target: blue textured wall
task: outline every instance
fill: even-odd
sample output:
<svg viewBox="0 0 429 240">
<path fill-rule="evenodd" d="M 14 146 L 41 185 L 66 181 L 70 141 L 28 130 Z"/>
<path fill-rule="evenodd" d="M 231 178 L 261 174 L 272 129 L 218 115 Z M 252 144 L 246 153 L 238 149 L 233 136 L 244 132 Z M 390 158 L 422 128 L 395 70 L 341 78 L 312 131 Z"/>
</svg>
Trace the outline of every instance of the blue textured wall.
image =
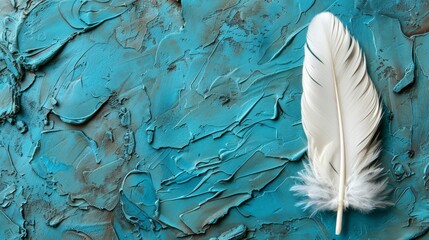
<svg viewBox="0 0 429 240">
<path fill-rule="evenodd" d="M 429 238 L 429 37 L 429 5 L 426 1 L 390 0 L 321 1 L 243 0 L 190 1 L 162 0 L 47 1 L 3 0 L 0 4 L 0 227 L 0 239 L 173 239 L 181 236 L 187 239 L 245 239 L 425 239 Z M 300 121 L 301 71 L 306 28 L 312 17 L 321 11 L 331 11 L 344 22 L 365 51 L 370 75 L 382 97 L 384 112 L 381 137 L 383 149 L 380 158 L 392 190 L 390 198 L 395 206 L 366 215 L 352 210 L 346 211 L 343 236 L 334 237 L 335 213 L 325 212 L 312 216 L 293 205 L 299 200 L 289 190 L 305 159 L 306 141 Z"/>
</svg>

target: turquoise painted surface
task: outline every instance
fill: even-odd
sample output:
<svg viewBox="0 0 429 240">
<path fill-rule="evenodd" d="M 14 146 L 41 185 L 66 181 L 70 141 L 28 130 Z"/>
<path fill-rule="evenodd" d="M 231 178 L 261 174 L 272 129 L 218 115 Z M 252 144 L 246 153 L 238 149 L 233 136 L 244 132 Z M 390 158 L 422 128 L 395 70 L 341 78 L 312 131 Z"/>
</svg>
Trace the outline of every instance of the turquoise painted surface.
<svg viewBox="0 0 429 240">
<path fill-rule="evenodd" d="M 0 3 L 0 193 L 0 239 L 211 239 L 428 239 L 429 229 L 429 93 L 429 41 L 428 37 L 429 5 L 424 1 L 290 1 L 184 1 L 121 1 L 115 0 L 93 1 L 35 1 L 15 0 Z M 352 210 L 346 212 L 342 237 L 334 236 L 335 214 L 328 212 L 312 215 L 294 206 L 298 200 L 289 190 L 305 159 L 306 141 L 300 122 L 301 73 L 306 27 L 313 16 L 322 11 L 331 11 L 340 18 L 364 49 L 370 74 L 382 98 L 384 113 L 382 128 L 383 151 L 379 159 L 388 177 L 393 207 L 366 215 Z"/>
</svg>

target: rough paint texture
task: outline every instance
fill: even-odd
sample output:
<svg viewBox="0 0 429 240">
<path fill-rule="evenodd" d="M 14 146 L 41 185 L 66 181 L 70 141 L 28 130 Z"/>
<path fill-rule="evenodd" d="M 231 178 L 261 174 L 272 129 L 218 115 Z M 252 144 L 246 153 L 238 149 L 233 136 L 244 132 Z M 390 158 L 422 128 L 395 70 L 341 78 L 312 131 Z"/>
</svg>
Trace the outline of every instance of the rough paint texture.
<svg viewBox="0 0 429 240">
<path fill-rule="evenodd" d="M 322 11 L 331 11 L 344 22 L 365 51 L 370 74 L 382 98 L 384 113 L 381 136 L 383 145 L 380 161 L 390 182 L 392 207 L 365 215 L 355 211 L 345 213 L 344 232 L 338 239 L 423 239 L 429 238 L 429 66 L 429 4 L 424 1 L 355 0 L 323 1 L 228 0 L 202 1 L 150 0 L 144 1 L 4 0 L 0 5 L 0 239 L 173 239 L 179 237 L 191 239 L 333 239 L 335 215 L 329 212 L 312 215 L 293 205 L 299 200 L 288 192 L 305 159 L 306 143 L 300 120 L 301 73 L 306 27 L 313 16 Z"/>
</svg>

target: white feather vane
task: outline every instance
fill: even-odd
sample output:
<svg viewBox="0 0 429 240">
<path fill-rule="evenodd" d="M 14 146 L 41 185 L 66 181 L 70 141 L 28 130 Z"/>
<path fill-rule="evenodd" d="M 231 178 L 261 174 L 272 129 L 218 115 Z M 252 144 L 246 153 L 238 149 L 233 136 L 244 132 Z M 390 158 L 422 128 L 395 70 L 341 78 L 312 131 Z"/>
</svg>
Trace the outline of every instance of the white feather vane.
<svg viewBox="0 0 429 240">
<path fill-rule="evenodd" d="M 301 101 L 302 123 L 308 142 L 308 153 L 309 163 L 305 165 L 305 169 L 299 173 L 300 183 L 291 188 L 297 195 L 306 196 L 305 200 L 299 203 L 305 209 L 310 208 L 316 212 L 320 210 L 332 210 L 337 211 L 337 219 L 336 234 L 340 234 L 341 230 L 343 210 L 351 208 L 366 212 L 390 205 L 387 199 L 387 180 L 379 179 L 383 170 L 375 161 L 380 153 L 380 143 L 378 139 L 378 128 L 382 114 L 382 110 L 377 92 L 367 72 L 365 58 L 358 44 L 339 20 L 333 14 L 325 12 L 318 15 L 312 20 L 308 28 L 302 79 L 303 92 Z"/>
</svg>

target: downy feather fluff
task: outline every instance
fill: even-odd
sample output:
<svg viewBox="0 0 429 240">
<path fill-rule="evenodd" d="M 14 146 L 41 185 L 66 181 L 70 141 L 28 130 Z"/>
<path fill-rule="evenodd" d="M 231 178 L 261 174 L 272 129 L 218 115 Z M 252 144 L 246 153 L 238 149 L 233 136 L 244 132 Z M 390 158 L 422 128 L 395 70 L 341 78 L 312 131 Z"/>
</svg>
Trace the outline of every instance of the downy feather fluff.
<svg viewBox="0 0 429 240">
<path fill-rule="evenodd" d="M 302 79 L 303 92 L 301 101 L 302 123 L 308 142 L 308 153 L 309 162 L 299 174 L 300 183 L 291 188 L 298 195 L 306 196 L 305 200 L 299 203 L 305 209 L 310 208 L 316 212 L 320 210 L 334 210 L 342 216 L 342 211 L 349 207 L 365 212 L 389 205 L 386 199 L 386 190 L 387 180 L 381 180 L 380 176 L 383 170 L 379 165 L 375 163 L 380 151 L 380 143 L 378 139 L 378 128 L 382 114 L 378 95 L 367 72 L 365 58 L 357 42 L 337 18 L 330 13 L 325 12 L 315 16 L 308 28 Z"/>
</svg>

